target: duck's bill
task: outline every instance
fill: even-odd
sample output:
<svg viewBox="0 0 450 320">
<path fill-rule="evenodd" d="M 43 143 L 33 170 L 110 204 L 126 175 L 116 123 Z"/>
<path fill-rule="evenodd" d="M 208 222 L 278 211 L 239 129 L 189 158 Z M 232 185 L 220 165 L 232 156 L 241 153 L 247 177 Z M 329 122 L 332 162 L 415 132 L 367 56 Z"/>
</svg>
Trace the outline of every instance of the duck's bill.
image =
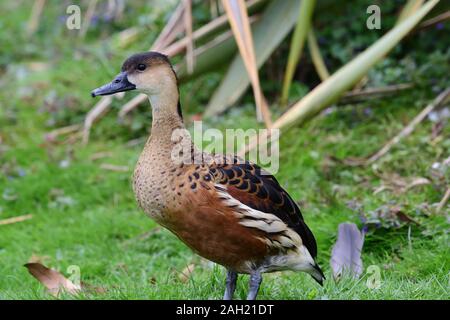
<svg viewBox="0 0 450 320">
<path fill-rule="evenodd" d="M 92 97 L 107 95 L 109 95 L 120 92 L 132 90 L 136 89 L 136 86 L 128 81 L 127 75 L 126 72 L 121 72 L 113 81 L 96 89 L 94 89 L 91 93 Z"/>
</svg>

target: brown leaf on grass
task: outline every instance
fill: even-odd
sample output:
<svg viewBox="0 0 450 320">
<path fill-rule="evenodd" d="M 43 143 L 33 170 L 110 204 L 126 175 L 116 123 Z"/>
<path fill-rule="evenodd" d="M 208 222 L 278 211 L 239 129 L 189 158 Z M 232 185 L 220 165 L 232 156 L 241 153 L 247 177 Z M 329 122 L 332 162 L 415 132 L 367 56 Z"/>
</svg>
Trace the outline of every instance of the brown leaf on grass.
<svg viewBox="0 0 450 320">
<path fill-rule="evenodd" d="M 28 263 L 24 265 L 28 270 L 29 272 L 33 276 L 46 287 L 50 294 L 56 297 L 58 296 L 60 292 L 66 292 L 73 295 L 79 293 L 81 290 L 81 286 L 75 284 L 71 281 L 58 272 L 52 269 L 50 269 L 39 263 Z"/>
<path fill-rule="evenodd" d="M 40 264 L 41 260 L 45 260 L 49 258 L 48 256 L 44 256 L 40 257 L 33 254 L 28 263 L 24 265 L 28 270 L 31 275 L 32 275 L 47 288 L 48 292 L 56 298 L 61 292 L 65 292 L 70 294 L 75 295 L 81 292 L 81 291 L 91 293 L 104 293 L 107 291 L 105 288 L 96 286 L 82 282 L 75 284 L 60 273 L 58 271 L 48 268 L 41 263 Z"/>
<path fill-rule="evenodd" d="M 190 264 L 184 268 L 178 276 L 179 280 L 184 283 L 186 283 L 190 278 L 195 268 L 195 264 Z"/>
<path fill-rule="evenodd" d="M 401 210 L 394 213 L 396 214 L 396 215 L 400 221 L 409 223 L 413 223 L 419 225 L 419 223 L 413 219 L 408 215 L 402 211 Z"/>
<path fill-rule="evenodd" d="M 368 212 L 364 216 L 366 226 L 371 227 L 371 226 L 389 228 L 396 228 L 400 227 L 405 223 L 413 223 L 419 226 L 419 223 L 407 214 L 404 209 L 402 205 L 383 205 L 376 209 Z"/>
<path fill-rule="evenodd" d="M 396 217 L 400 221 L 410 223 L 414 223 L 418 225 L 420 224 L 412 218 L 403 211 L 403 207 L 399 205 L 396 205 L 394 206 L 389 207 L 388 214 L 390 216 L 394 218 Z"/>
<path fill-rule="evenodd" d="M 348 273 L 354 277 L 357 278 L 363 273 L 363 266 L 361 258 L 361 252 L 364 241 L 364 234 L 360 232 L 357 226 L 353 223 L 341 223 L 338 228 L 338 238 L 333 248 L 330 263 L 333 273 L 334 280 L 339 280 L 344 273 Z"/>
</svg>

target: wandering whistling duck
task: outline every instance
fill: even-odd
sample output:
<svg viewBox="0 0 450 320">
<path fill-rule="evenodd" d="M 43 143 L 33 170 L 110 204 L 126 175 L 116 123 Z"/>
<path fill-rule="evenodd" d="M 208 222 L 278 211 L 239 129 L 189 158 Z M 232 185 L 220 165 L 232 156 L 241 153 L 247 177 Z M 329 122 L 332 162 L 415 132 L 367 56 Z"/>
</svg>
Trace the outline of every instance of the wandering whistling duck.
<svg viewBox="0 0 450 320">
<path fill-rule="evenodd" d="M 196 253 L 227 268 L 227 275 L 224 299 L 232 299 L 236 284 L 238 273 L 250 274 L 248 300 L 256 298 L 262 279 L 261 273 L 285 270 L 308 272 L 320 285 L 325 277 L 315 260 L 317 249 L 315 238 L 303 219 L 299 208 L 289 195 L 279 184 L 275 178 L 256 165 L 233 156 L 213 155 L 201 152 L 187 136 L 183 141 L 189 148 L 179 148 L 180 138 L 172 133 L 185 129 L 180 106 L 177 77 L 167 57 L 157 52 L 147 52 L 133 55 L 124 62 L 120 73 L 112 82 L 92 91 L 92 97 L 136 89 L 148 95 L 152 108 L 152 127 L 151 134 L 138 161 L 134 172 L 133 187 L 138 204 L 148 215 L 177 236 Z M 174 153 L 179 156 L 173 157 L 175 148 L 182 149 Z"/>
</svg>

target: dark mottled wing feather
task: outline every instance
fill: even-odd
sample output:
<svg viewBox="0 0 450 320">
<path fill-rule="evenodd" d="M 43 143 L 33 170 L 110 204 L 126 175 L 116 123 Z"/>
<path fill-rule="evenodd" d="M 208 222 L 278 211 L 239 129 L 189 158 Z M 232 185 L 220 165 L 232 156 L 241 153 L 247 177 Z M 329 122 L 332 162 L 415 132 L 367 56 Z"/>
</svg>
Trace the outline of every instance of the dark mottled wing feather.
<svg viewBox="0 0 450 320">
<path fill-rule="evenodd" d="M 251 208 L 264 212 L 274 214 L 300 235 L 304 244 L 314 259 L 317 254 L 317 248 L 316 241 L 312 233 L 304 221 L 299 208 L 289 195 L 279 184 L 275 177 L 269 174 L 256 165 L 246 161 L 239 161 L 235 158 L 223 164 L 215 164 L 210 167 L 210 172 L 215 178 L 216 182 L 227 186 L 228 193 L 235 198 Z"/>
</svg>

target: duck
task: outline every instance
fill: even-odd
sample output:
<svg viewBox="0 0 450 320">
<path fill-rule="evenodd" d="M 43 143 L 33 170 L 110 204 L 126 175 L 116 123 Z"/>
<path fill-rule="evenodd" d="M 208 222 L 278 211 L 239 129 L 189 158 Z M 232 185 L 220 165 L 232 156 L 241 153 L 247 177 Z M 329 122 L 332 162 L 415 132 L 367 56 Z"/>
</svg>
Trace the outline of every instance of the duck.
<svg viewBox="0 0 450 320">
<path fill-rule="evenodd" d="M 151 51 L 132 55 L 123 64 L 120 72 L 111 82 L 91 91 L 92 98 L 132 90 L 137 90 L 147 95 L 152 109 L 152 120 L 151 133 L 136 164 L 132 180 L 133 191 L 138 205 L 151 218 L 174 234 L 197 254 L 226 268 L 224 300 L 232 300 L 239 274 L 249 274 L 248 300 L 253 300 L 257 297 L 264 273 L 287 270 L 305 272 L 322 285 L 325 276 L 317 262 L 317 245 L 314 235 L 305 222 L 299 207 L 274 176 L 257 165 L 234 155 L 208 154 L 194 145 L 184 124 L 177 76 L 167 56 L 158 52 Z"/>
</svg>

